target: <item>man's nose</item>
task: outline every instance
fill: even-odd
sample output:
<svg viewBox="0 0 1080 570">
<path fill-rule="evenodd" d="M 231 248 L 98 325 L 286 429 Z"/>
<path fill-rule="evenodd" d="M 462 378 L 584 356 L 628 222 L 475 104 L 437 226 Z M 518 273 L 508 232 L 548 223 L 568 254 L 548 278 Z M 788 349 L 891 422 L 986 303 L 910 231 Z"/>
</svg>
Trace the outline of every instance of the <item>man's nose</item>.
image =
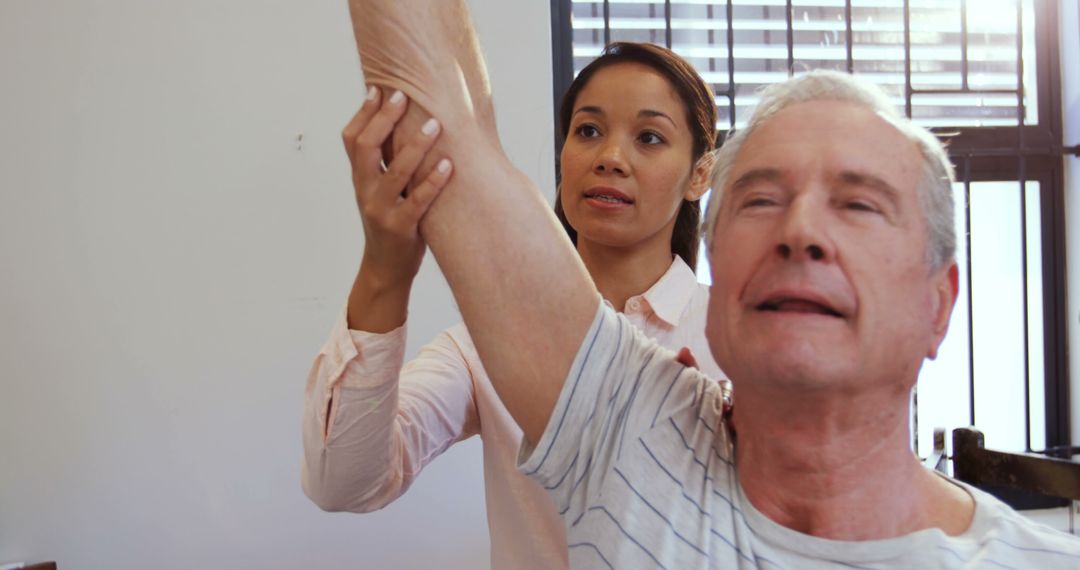
<svg viewBox="0 0 1080 570">
<path fill-rule="evenodd" d="M 782 259 L 793 261 L 833 261 L 836 251 L 827 232 L 827 209 L 816 207 L 809 199 L 797 199 L 788 206 L 783 219 L 780 237 L 775 250 Z"/>
</svg>

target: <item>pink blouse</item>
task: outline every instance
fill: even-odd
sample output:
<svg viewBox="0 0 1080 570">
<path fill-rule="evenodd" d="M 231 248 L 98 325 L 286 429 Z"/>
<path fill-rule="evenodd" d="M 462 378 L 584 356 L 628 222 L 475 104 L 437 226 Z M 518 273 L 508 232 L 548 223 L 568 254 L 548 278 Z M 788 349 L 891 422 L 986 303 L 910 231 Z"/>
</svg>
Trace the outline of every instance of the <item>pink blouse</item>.
<svg viewBox="0 0 1080 570">
<path fill-rule="evenodd" d="M 304 464 L 301 478 L 305 493 L 322 508 L 335 511 L 370 512 L 386 506 L 406 491 L 424 467 L 451 445 L 479 433 L 483 443 L 486 503 L 490 536 L 492 568 L 567 568 L 567 549 L 564 526 L 545 490 L 515 469 L 522 432 L 500 402 L 484 370 L 465 326 L 461 323 L 442 332 L 411 361 L 403 365 L 406 333 L 405 325 L 384 335 L 348 330 L 343 314 L 314 362 L 308 378 L 303 419 Z M 624 311 L 629 320 L 662 345 L 675 350 L 687 345 L 692 350 L 700 369 L 712 378 L 724 377 L 709 350 L 704 332 L 709 290 L 678 255 L 669 269 L 646 293 L 628 299 Z"/>
</svg>

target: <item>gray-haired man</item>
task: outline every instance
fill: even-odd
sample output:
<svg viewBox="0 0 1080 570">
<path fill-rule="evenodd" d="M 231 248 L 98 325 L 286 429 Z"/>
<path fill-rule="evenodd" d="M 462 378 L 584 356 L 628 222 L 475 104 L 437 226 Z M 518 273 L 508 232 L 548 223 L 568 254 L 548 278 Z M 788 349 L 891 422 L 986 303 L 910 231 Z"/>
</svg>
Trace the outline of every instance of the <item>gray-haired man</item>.
<svg viewBox="0 0 1080 570">
<path fill-rule="evenodd" d="M 447 125 L 433 159 L 447 154 L 455 161 L 455 176 L 424 219 L 422 230 L 453 289 L 482 359 L 503 402 L 525 431 L 520 467 L 549 489 L 567 524 L 572 567 L 777 567 L 781 568 L 1078 567 L 1080 540 L 1029 522 L 989 496 L 922 468 L 909 447 L 908 401 L 923 359 L 934 356 L 944 336 L 957 291 L 948 162 L 934 138 L 897 115 L 875 88 L 842 74 L 812 73 L 769 90 L 748 128 L 721 149 L 708 224 L 713 283 L 708 332 L 712 352 L 736 385 L 736 413 L 725 417 L 720 385 L 675 362 L 602 303 L 535 188 L 506 161 L 491 124 L 490 97 L 463 3 L 457 0 L 351 0 L 361 55 L 369 81 L 402 89 L 418 103 L 398 130 L 407 138 L 429 112 Z"/>
</svg>

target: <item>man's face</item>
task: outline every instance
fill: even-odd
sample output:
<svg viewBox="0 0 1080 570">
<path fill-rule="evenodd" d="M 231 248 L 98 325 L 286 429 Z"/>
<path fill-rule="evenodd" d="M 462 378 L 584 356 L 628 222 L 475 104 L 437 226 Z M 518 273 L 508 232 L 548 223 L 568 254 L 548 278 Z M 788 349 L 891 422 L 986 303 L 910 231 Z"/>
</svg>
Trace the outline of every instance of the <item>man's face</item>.
<svg viewBox="0 0 1080 570">
<path fill-rule="evenodd" d="M 955 264 L 932 272 L 927 264 L 927 227 L 916 190 L 922 175 L 918 148 L 894 127 L 863 106 L 847 102 L 816 101 L 791 106 L 762 123 L 741 148 L 728 179 L 714 237 L 712 284 L 707 333 L 716 360 L 735 382 L 785 388 L 858 390 L 886 385 L 897 391 L 911 389 L 924 357 L 933 356 L 944 335 L 956 290 Z"/>
</svg>

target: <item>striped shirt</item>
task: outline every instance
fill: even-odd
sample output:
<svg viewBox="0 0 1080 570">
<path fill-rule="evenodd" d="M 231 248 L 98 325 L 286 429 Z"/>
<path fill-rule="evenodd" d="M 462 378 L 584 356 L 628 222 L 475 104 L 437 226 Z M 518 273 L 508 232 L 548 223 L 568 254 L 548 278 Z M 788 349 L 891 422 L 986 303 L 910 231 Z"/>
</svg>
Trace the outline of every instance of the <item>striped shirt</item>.
<svg viewBox="0 0 1080 570">
<path fill-rule="evenodd" d="M 1030 521 L 989 495 L 955 481 L 973 496 L 976 506 L 972 525 L 963 535 L 949 536 L 939 529 L 927 529 L 892 539 L 857 542 L 834 541 L 805 535 L 775 523 L 754 508 L 743 493 L 733 463 L 734 445 L 722 416 L 721 390 L 717 383 L 674 362 L 670 352 L 649 341 L 612 310 L 602 304 L 576 358 L 544 434 L 534 448 L 525 443 L 519 453 L 519 469 L 548 489 L 566 526 L 571 568 L 787 568 L 1080 568 L 1080 539 Z"/>
<path fill-rule="evenodd" d="M 405 493 L 427 465 L 455 443 L 479 434 L 483 442 L 484 484 L 490 538 L 491 568 L 554 570 L 567 567 L 564 527 L 545 490 L 516 470 L 516 456 L 522 432 L 496 394 L 464 323 L 448 328 L 421 349 L 417 357 L 405 364 L 406 326 L 384 334 L 348 330 L 344 310 L 326 344 L 316 358 L 308 378 L 303 419 L 304 460 L 301 482 L 306 493 L 325 509 L 368 513 L 387 506 Z M 704 333 L 708 288 L 698 283 L 693 270 L 677 255 L 666 273 L 648 290 L 627 300 L 624 315 L 650 338 L 670 348 L 691 347 L 702 370 L 716 378 L 723 377 L 709 352 Z"/>
</svg>

